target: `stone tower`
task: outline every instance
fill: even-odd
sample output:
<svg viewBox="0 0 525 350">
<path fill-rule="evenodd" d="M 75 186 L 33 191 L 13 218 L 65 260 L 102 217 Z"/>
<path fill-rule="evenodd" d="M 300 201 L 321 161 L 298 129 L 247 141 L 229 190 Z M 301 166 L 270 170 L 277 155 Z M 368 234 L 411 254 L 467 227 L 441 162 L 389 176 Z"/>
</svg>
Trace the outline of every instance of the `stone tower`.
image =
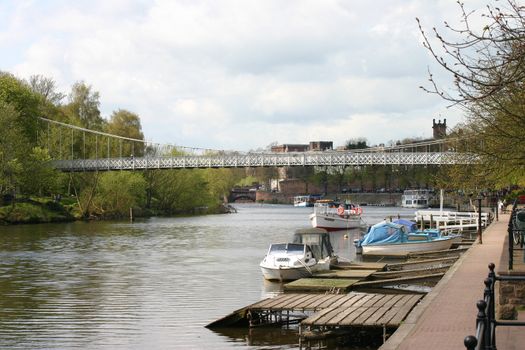
<svg viewBox="0 0 525 350">
<path fill-rule="evenodd" d="M 433 132 L 433 138 L 436 139 L 441 139 L 445 137 L 446 137 L 446 120 L 445 118 L 442 124 L 440 119 L 437 124 L 435 121 L 435 119 L 433 119 L 433 128 L 432 126 Z"/>
</svg>

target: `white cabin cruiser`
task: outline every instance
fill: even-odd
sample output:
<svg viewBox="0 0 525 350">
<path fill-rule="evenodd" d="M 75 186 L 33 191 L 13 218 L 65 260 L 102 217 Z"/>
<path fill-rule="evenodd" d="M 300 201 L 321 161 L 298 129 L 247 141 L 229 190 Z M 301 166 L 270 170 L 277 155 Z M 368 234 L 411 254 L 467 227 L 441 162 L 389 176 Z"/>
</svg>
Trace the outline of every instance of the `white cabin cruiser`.
<svg viewBox="0 0 525 350">
<path fill-rule="evenodd" d="M 313 272 L 317 271 L 328 270 L 331 264 L 335 264 L 337 259 L 333 252 L 329 236 L 326 230 L 318 229 L 300 229 L 295 232 L 293 242 L 291 243 L 277 243 L 271 244 L 265 257 L 260 264 L 261 270 L 265 279 L 282 281 L 287 280 L 294 280 L 305 277 L 311 276 Z"/>
<path fill-rule="evenodd" d="M 362 211 L 362 207 L 349 203 L 343 203 L 339 204 L 328 200 L 318 200 L 314 206 L 314 211 L 309 217 L 312 227 L 325 229 L 329 231 L 343 230 L 347 229 L 360 227 L 362 222 L 361 217 Z"/>
</svg>

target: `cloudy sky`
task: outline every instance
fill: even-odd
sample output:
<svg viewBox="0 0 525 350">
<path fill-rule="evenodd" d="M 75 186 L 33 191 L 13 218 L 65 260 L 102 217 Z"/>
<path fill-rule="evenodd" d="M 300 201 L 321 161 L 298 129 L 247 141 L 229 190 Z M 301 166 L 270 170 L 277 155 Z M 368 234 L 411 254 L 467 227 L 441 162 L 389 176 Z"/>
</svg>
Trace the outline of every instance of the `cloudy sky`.
<svg viewBox="0 0 525 350">
<path fill-rule="evenodd" d="M 411 137 L 431 137 L 432 119 L 446 119 L 450 128 L 463 119 L 461 114 L 436 97 L 423 92 L 419 87 L 427 82 L 427 68 L 437 70 L 422 41 L 415 18 L 420 18 L 426 29 L 458 20 L 459 10 L 454 0 L 196 0 L 91 0 L 87 1 L 49 0 L 0 0 L 0 69 L 25 79 L 36 73 L 53 78 L 64 93 L 68 93 L 73 83 L 83 80 L 100 93 L 101 111 L 106 119 L 116 108 L 127 109 L 140 115 L 145 136 L 150 141 L 187 146 L 245 151 L 264 147 L 272 143 L 307 143 L 314 140 L 333 140 L 335 146 L 344 144 L 347 139 L 365 137 L 371 145 Z M 466 1 L 471 8 L 479 8 L 479 0 Z M 449 84 L 451 79 L 443 79 L 443 84 Z"/>
</svg>

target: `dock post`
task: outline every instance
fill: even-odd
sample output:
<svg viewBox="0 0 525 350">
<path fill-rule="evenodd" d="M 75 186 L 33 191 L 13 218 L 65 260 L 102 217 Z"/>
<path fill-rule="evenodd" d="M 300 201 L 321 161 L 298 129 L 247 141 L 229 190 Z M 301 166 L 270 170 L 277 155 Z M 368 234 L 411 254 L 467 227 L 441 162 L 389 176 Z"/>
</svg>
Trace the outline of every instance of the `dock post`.
<svg viewBox="0 0 525 350">
<path fill-rule="evenodd" d="M 431 229 L 433 225 L 433 214 L 430 214 L 430 219 L 429 228 Z"/>
<path fill-rule="evenodd" d="M 481 221 L 481 217 L 482 219 L 481 212 L 481 197 L 479 197 L 477 198 L 478 204 L 478 231 L 479 243 L 482 244 L 482 238 Z M 509 243 L 510 245 L 510 242 Z"/>
</svg>

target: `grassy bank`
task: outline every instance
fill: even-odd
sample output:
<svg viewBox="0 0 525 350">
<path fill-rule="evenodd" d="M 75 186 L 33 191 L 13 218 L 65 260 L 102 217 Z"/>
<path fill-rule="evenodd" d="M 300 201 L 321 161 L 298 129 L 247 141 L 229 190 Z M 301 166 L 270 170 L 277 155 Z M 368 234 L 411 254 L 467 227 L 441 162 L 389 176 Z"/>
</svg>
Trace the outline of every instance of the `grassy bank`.
<svg viewBox="0 0 525 350">
<path fill-rule="evenodd" d="M 0 207 L 0 224 L 16 224 L 35 223 L 62 222 L 72 221 L 76 219 L 70 212 L 71 207 L 62 205 L 51 200 L 43 201 L 24 199 Z"/>
</svg>

